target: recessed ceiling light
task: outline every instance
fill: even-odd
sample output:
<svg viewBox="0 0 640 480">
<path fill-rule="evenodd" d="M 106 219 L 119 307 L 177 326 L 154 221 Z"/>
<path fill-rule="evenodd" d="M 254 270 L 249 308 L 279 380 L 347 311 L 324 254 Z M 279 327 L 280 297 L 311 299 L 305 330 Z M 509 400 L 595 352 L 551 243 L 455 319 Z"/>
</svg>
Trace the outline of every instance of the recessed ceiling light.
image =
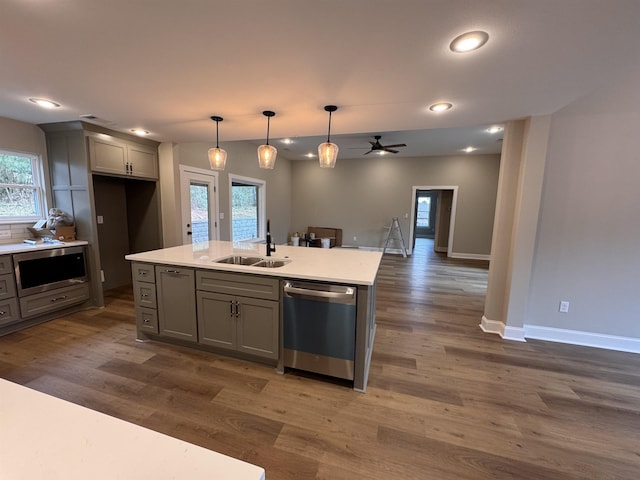
<svg viewBox="0 0 640 480">
<path fill-rule="evenodd" d="M 314 158 L 316 155 L 314 153 L 308 152 L 310 153 L 306 153 L 304 156 L 308 158 Z"/>
<path fill-rule="evenodd" d="M 488 33 L 481 31 L 471 31 L 458 36 L 450 44 L 450 50 L 457 53 L 463 53 L 475 50 L 483 46 L 488 41 L 489 37 Z"/>
<path fill-rule="evenodd" d="M 57 103 L 47 99 L 37 98 L 29 98 L 30 101 L 40 106 L 41 107 L 49 109 L 59 108 L 61 105 Z"/>
<path fill-rule="evenodd" d="M 130 130 L 133 133 L 139 136 L 144 136 L 149 135 L 149 131 L 139 128 L 135 128 Z"/>
<path fill-rule="evenodd" d="M 293 142 L 293 140 L 289 138 L 285 138 L 281 140 L 281 142 L 288 145 L 288 144 L 292 144 Z"/>
<path fill-rule="evenodd" d="M 462 150 L 467 153 L 470 153 L 476 150 L 477 150 L 477 148 L 470 146 L 467 147 Z"/>
<path fill-rule="evenodd" d="M 441 112 L 446 111 L 452 108 L 452 104 L 450 103 L 437 103 L 430 106 L 429 105 L 429 110 L 430 110 L 434 112 Z"/>
<path fill-rule="evenodd" d="M 487 129 L 487 132 L 491 134 L 499 133 L 499 132 L 503 131 L 503 127 L 499 126 L 495 125 L 497 126 L 491 126 L 491 127 Z"/>
</svg>

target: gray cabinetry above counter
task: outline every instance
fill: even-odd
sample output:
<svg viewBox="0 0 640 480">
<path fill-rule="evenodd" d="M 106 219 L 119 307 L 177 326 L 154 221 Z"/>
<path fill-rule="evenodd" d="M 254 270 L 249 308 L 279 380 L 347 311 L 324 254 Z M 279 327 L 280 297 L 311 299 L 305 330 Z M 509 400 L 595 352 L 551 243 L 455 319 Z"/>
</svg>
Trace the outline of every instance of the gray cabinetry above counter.
<svg viewBox="0 0 640 480">
<path fill-rule="evenodd" d="M 88 137 L 91 168 L 94 172 L 128 176 L 151 179 L 158 179 L 158 164 L 157 149 L 152 147 L 101 134 L 89 133 Z"/>
</svg>

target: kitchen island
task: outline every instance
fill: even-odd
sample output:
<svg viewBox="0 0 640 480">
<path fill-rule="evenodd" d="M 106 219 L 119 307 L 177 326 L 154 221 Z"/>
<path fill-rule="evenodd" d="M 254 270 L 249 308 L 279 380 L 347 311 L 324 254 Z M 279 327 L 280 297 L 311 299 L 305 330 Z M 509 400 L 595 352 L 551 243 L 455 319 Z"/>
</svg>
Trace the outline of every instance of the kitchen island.
<svg viewBox="0 0 640 480">
<path fill-rule="evenodd" d="M 214 352 L 274 365 L 280 373 L 285 371 L 283 349 L 283 286 L 285 281 L 300 280 L 324 284 L 347 285 L 357 290 L 355 333 L 353 387 L 359 391 L 365 391 L 375 332 L 376 277 L 382 256 L 380 252 L 336 248 L 332 249 L 310 248 L 278 245 L 275 253 L 266 258 L 266 244 L 212 241 L 128 255 L 126 259 L 132 262 L 138 340 L 166 340 L 208 349 Z M 219 262 L 232 257 L 238 259 L 275 260 L 275 267 L 240 264 Z"/>
</svg>

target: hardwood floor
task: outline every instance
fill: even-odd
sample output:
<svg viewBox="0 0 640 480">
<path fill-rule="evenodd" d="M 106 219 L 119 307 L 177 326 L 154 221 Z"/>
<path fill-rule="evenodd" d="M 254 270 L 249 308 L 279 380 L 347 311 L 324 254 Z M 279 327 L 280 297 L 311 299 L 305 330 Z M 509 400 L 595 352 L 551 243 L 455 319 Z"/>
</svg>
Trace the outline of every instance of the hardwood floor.
<svg viewBox="0 0 640 480">
<path fill-rule="evenodd" d="M 385 255 L 379 275 L 376 339 L 367 393 L 356 393 L 346 386 L 296 374 L 277 375 L 272 368 L 162 343 L 135 343 L 131 290 L 125 289 L 108 294 L 106 309 L 78 313 L 0 338 L 0 377 L 264 467 L 268 479 L 433 479 L 437 480 L 528 479 L 637 479 L 640 471 L 640 355 L 535 341 L 524 343 L 504 341 L 496 336 L 482 333 L 478 326 L 482 315 L 488 262 L 447 259 L 428 250 L 428 241 L 409 258 Z"/>
</svg>

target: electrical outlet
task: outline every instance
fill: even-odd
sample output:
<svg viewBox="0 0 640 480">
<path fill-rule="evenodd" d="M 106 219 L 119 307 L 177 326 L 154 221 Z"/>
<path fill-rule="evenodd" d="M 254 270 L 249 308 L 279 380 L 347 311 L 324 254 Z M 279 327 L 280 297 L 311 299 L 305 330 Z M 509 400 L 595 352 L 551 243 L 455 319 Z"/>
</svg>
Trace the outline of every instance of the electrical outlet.
<svg viewBox="0 0 640 480">
<path fill-rule="evenodd" d="M 0 238 L 11 238 L 11 230 L 0 230 Z"/>
<path fill-rule="evenodd" d="M 101 282 L 105 283 L 105 279 L 104 270 L 101 270 L 100 273 L 101 278 Z"/>
<path fill-rule="evenodd" d="M 559 312 L 563 313 L 567 313 L 569 310 L 570 302 L 568 301 L 560 301 L 559 310 Z"/>
<path fill-rule="evenodd" d="M 353 236 L 353 241 L 357 241 L 357 236 Z"/>
</svg>

